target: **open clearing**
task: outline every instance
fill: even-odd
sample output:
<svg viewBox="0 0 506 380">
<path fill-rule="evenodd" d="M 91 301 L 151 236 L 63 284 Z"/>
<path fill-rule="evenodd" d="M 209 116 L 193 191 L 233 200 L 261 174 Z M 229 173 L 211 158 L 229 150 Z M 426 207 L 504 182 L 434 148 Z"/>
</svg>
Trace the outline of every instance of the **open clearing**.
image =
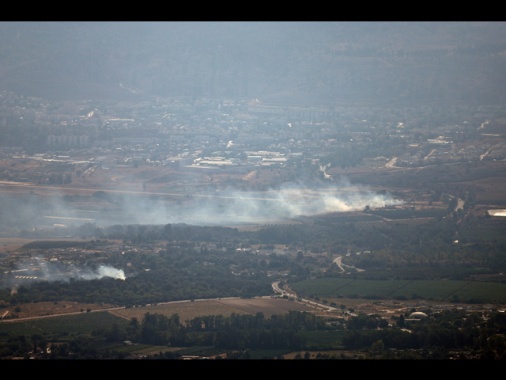
<svg viewBox="0 0 506 380">
<path fill-rule="evenodd" d="M 43 317 L 92 311 L 108 311 L 115 315 L 129 320 L 134 317 L 141 321 L 146 313 L 157 314 L 168 316 L 178 314 L 181 322 L 191 319 L 198 316 L 217 315 L 229 316 L 233 314 L 255 314 L 261 311 L 267 319 L 274 314 L 278 315 L 293 311 L 314 311 L 315 309 L 307 305 L 298 302 L 280 298 L 263 297 L 250 299 L 232 298 L 209 300 L 180 301 L 126 308 L 119 308 L 112 305 L 96 304 L 84 304 L 72 302 L 41 302 L 24 304 L 3 308 L 0 316 L 10 317 L 14 315 L 18 317 L 10 320 L 14 321 L 24 318 Z"/>
<path fill-rule="evenodd" d="M 313 311 L 314 309 L 301 303 L 284 299 L 266 297 L 268 298 L 255 298 L 249 299 L 235 298 L 231 298 L 212 300 L 202 300 L 173 302 L 141 307 L 115 310 L 114 309 L 113 314 L 129 319 L 134 317 L 141 321 L 145 313 L 160 314 L 170 316 L 174 314 L 178 314 L 182 323 L 183 322 L 198 316 L 217 315 L 229 316 L 233 313 L 238 314 L 247 314 L 254 315 L 261 311 L 267 319 L 274 314 L 278 315 L 287 313 L 290 311 Z"/>
<path fill-rule="evenodd" d="M 208 300 L 178 301 L 126 308 L 103 304 L 87 304 L 72 302 L 41 302 L 22 304 L 15 306 L 10 305 L 2 309 L 0 315 L 13 322 L 25 318 L 32 318 L 100 311 L 108 311 L 117 316 L 127 319 L 136 318 L 141 321 L 146 313 L 159 314 L 167 316 L 178 315 L 182 323 L 198 316 L 217 315 L 229 316 L 234 313 L 255 315 L 261 311 L 267 319 L 274 315 L 281 315 L 293 311 L 306 311 L 322 316 L 342 317 L 360 314 L 377 314 L 387 319 L 417 310 L 431 310 L 435 312 L 456 307 L 471 310 L 484 310 L 498 307 L 498 305 L 470 305 L 433 302 L 420 300 L 416 301 L 374 301 L 362 299 L 349 299 L 345 298 L 333 299 L 338 305 L 337 310 L 330 312 L 324 312 L 309 305 L 293 300 L 269 297 L 247 298 L 225 298 Z M 10 320 L 15 314 L 16 318 Z"/>
</svg>

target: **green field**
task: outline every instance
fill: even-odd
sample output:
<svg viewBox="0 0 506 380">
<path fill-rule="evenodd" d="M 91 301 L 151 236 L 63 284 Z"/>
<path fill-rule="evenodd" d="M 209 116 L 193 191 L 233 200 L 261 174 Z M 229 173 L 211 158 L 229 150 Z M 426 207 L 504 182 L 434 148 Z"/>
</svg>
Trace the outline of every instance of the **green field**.
<svg viewBox="0 0 506 380">
<path fill-rule="evenodd" d="M 362 280 L 335 278 L 323 278 L 302 281 L 291 284 L 291 288 L 301 295 L 306 296 L 337 298 L 393 299 L 415 299 L 422 298 L 431 300 L 456 301 L 467 303 L 506 303 L 506 284 L 500 283 L 468 281 L 444 280 Z"/>
<path fill-rule="evenodd" d="M 339 348 L 341 343 L 342 337 L 345 333 L 345 330 L 321 330 L 317 331 L 311 331 L 303 333 L 307 341 L 306 340 L 306 345 L 312 349 L 318 349 L 322 348 L 326 349 L 333 348 Z"/>
<path fill-rule="evenodd" d="M 127 325 L 129 321 L 114 315 L 108 312 L 96 312 L 92 313 L 86 313 L 71 315 L 32 319 L 33 320 L 12 321 L 0 323 L 0 336 L 5 336 L 6 334 L 21 335 L 44 334 L 60 336 L 70 335 L 76 333 L 90 333 L 95 330 L 109 328 L 115 324 L 119 326 Z"/>
</svg>

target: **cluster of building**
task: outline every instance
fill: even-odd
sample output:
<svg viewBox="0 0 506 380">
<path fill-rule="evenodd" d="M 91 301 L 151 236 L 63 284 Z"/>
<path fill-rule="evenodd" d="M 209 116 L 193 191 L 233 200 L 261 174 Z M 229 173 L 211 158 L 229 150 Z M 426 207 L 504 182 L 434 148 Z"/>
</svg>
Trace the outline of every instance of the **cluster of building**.
<svg viewBox="0 0 506 380">
<path fill-rule="evenodd" d="M 422 166 L 445 162 L 485 160 L 502 160 L 506 158 L 506 145 L 501 134 L 487 134 L 488 128 L 497 126 L 502 107 L 490 106 L 463 107 L 436 105 L 370 107 L 366 106 L 326 107 L 265 104 L 260 99 L 237 99 L 155 98 L 137 103 L 93 101 L 73 102 L 52 102 L 36 98 L 29 98 L 3 92 L 0 97 L 0 109 L 5 111 L 0 119 L 0 129 L 18 122 L 35 130 L 44 131 L 46 138 L 32 149 L 50 159 L 63 154 L 68 156 L 68 163 L 77 161 L 106 166 L 120 164 L 174 166 L 192 168 L 236 168 L 242 166 L 284 166 L 291 164 L 297 168 L 318 163 L 323 157 L 333 165 L 353 166 L 360 162 L 371 166 L 386 165 L 395 156 L 395 166 Z M 4 156 L 15 154 L 26 156 L 20 140 L 19 147 L 0 147 Z"/>
</svg>

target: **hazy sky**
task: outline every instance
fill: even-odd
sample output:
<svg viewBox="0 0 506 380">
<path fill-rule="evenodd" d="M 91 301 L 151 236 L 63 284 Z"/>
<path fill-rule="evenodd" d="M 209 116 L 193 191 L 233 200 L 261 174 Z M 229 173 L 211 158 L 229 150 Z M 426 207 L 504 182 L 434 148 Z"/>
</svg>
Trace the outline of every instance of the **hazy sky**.
<svg viewBox="0 0 506 380">
<path fill-rule="evenodd" d="M 437 94 L 445 99 L 455 97 L 476 99 L 481 96 L 488 101 L 502 94 L 505 82 L 506 23 L 502 22 L 0 22 L 0 87 L 29 94 L 65 99 L 128 96 L 128 89 L 134 90 L 139 97 L 159 96 L 228 97 L 247 97 L 264 99 L 268 101 L 289 101 L 332 104 L 349 98 L 379 101 L 387 97 L 397 99 L 401 88 L 407 88 L 405 98 L 413 100 L 426 99 Z M 478 90 L 478 95 L 465 94 Z"/>
</svg>

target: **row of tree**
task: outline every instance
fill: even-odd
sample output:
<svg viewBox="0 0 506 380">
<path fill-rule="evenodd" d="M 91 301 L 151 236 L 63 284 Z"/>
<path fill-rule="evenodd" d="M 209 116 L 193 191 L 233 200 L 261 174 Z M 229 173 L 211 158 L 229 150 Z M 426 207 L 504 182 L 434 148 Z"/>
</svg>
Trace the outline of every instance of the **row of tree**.
<svg viewBox="0 0 506 380">
<path fill-rule="evenodd" d="M 17 356 L 26 357 L 35 353 L 42 359 L 97 359 L 126 358 L 121 349 L 111 349 L 111 344 L 142 344 L 171 347 L 214 347 L 215 351 L 233 353 L 235 358 L 248 358 L 247 351 L 252 350 L 266 350 L 289 351 L 342 349 L 364 354 L 374 359 L 506 359 L 506 316 L 499 311 L 470 313 L 456 308 L 432 314 L 421 320 L 409 320 L 408 315 L 400 314 L 396 324 L 390 325 L 377 315 L 360 314 L 348 320 L 338 319 L 332 323 L 311 313 L 292 311 L 282 315 L 273 315 L 268 319 L 261 313 L 250 315 L 233 314 L 227 317 L 220 315 L 201 316 L 182 323 L 177 313 L 170 316 L 146 313 L 141 321 L 133 317 L 128 324 L 121 325 L 115 324 L 109 328 L 95 330 L 90 334 L 79 334 L 58 344 L 52 344 L 48 339 L 56 339 L 43 334 L 26 335 L 12 335 L 0 345 L 0 358 Z M 317 331 L 343 330 L 342 338 L 313 346 L 307 339 Z M 167 350 L 151 357 L 161 359 L 179 359 L 182 355 L 173 350 Z M 328 356 L 320 358 L 335 359 L 339 357 Z"/>
</svg>

